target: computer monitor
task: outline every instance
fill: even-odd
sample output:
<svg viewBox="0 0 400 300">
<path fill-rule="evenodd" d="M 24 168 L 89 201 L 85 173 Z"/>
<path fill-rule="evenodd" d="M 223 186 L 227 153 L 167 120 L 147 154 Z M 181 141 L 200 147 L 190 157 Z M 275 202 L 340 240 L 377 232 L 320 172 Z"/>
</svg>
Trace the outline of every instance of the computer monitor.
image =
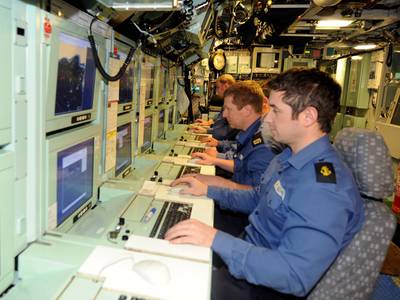
<svg viewBox="0 0 400 300">
<path fill-rule="evenodd" d="M 145 86 L 144 87 L 144 93 L 145 107 L 149 107 L 153 104 L 154 92 L 155 69 L 155 58 L 154 58 L 147 55 L 143 57 L 142 70 L 141 79 L 143 82 Z"/>
<path fill-rule="evenodd" d="M 253 59 L 252 63 L 253 69 L 253 73 L 281 73 L 282 54 L 282 50 L 278 49 L 271 48 L 255 47 L 253 50 L 253 56 L 252 54 Z"/>
<path fill-rule="evenodd" d="M 178 109 L 175 107 L 175 124 L 179 124 L 181 119 L 180 113 Z"/>
<path fill-rule="evenodd" d="M 150 149 L 151 147 L 152 139 L 152 135 L 153 119 L 152 115 L 149 115 L 144 118 L 143 129 L 143 142 L 141 148 L 141 153 L 143 153 Z"/>
<path fill-rule="evenodd" d="M 169 70 L 168 74 L 169 78 L 169 96 L 170 100 L 171 100 L 175 99 L 176 81 L 176 67 L 171 67 Z"/>
<path fill-rule="evenodd" d="M 176 67 L 171 67 L 169 70 L 169 96 L 171 100 L 175 98 L 176 82 Z"/>
<path fill-rule="evenodd" d="M 70 22 L 51 15 L 49 18 L 53 25 L 52 33 L 48 37 L 43 44 L 44 62 L 44 78 L 42 88 L 45 96 L 46 116 L 46 132 L 50 132 L 93 120 L 96 118 L 98 101 L 100 96 L 100 77 L 97 73 L 91 47 L 87 38 L 87 29 Z M 95 35 L 99 56 L 102 61 L 104 60 L 105 38 Z"/>
<path fill-rule="evenodd" d="M 165 61 L 161 63 L 160 68 L 159 87 L 159 97 L 158 102 L 161 103 L 165 102 L 165 101 L 167 97 L 167 88 L 168 74 L 168 70 L 166 64 L 167 64 Z"/>
<path fill-rule="evenodd" d="M 132 59 L 124 74 L 121 78 L 119 82 L 119 106 L 118 111 L 119 113 L 124 112 L 130 111 L 133 109 L 134 95 L 134 70 L 135 72 L 134 64 L 134 60 Z M 120 60 L 125 61 L 127 54 L 123 52 L 119 52 Z"/>
<path fill-rule="evenodd" d="M 46 180 L 47 186 L 47 211 L 48 215 L 47 224 L 47 229 L 66 232 L 82 217 L 94 206 L 97 200 L 98 176 L 95 170 L 98 170 L 100 154 L 100 140 L 101 130 L 99 125 L 86 125 L 67 132 L 59 133 L 51 136 L 46 139 L 46 152 L 47 176 Z"/>
<path fill-rule="evenodd" d="M 132 132 L 132 122 L 131 113 L 127 113 L 118 116 L 117 138 L 116 143 L 116 156 L 115 177 L 120 177 L 124 178 L 129 174 L 131 170 L 132 158 Z"/>
<path fill-rule="evenodd" d="M 158 129 L 158 138 L 162 138 L 165 132 L 165 109 L 163 109 L 159 111 Z"/>
<path fill-rule="evenodd" d="M 135 131 L 134 142 L 134 154 L 137 155 L 139 147 L 138 148 L 139 140 L 139 114 L 137 113 L 135 118 L 134 133 Z"/>
<path fill-rule="evenodd" d="M 168 110 L 168 129 L 173 129 L 174 125 L 174 106 L 170 106 Z"/>
</svg>

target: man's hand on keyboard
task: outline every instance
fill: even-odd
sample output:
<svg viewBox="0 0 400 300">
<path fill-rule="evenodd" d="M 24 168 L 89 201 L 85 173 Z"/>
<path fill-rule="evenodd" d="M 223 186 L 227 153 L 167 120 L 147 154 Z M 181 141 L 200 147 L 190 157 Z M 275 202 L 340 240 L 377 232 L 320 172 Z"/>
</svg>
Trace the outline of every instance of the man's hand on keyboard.
<svg viewBox="0 0 400 300">
<path fill-rule="evenodd" d="M 219 141 L 216 139 L 212 137 L 201 137 L 199 140 L 201 141 L 199 142 L 206 143 L 206 145 L 210 147 L 214 147 L 218 146 Z"/>
<path fill-rule="evenodd" d="M 208 186 L 200 181 L 193 177 L 183 177 L 175 180 L 171 183 L 172 188 L 173 187 L 182 183 L 187 185 L 188 186 L 184 188 L 179 192 L 182 194 L 189 194 L 197 196 L 202 196 L 207 194 Z"/>
<path fill-rule="evenodd" d="M 207 128 L 199 126 L 192 126 L 188 129 L 191 131 L 195 133 L 207 133 Z"/>
<path fill-rule="evenodd" d="M 189 219 L 181 222 L 170 228 L 166 233 L 164 238 L 174 244 L 190 244 L 207 247 L 211 247 L 217 231 L 216 229 L 201 222 L 195 219 Z"/>
<path fill-rule="evenodd" d="M 217 149 L 214 147 L 209 147 L 205 149 L 204 152 L 205 153 L 213 157 L 217 157 L 218 153 Z"/>
<path fill-rule="evenodd" d="M 197 164 L 206 165 L 214 165 L 215 163 L 215 157 L 213 157 L 203 152 L 196 152 L 192 154 L 192 158 L 198 158 L 202 159 L 198 161 Z"/>
<path fill-rule="evenodd" d="M 208 121 L 201 119 L 196 119 L 194 123 L 202 126 L 209 126 L 213 124 L 214 123 L 213 120 L 208 120 Z"/>
</svg>

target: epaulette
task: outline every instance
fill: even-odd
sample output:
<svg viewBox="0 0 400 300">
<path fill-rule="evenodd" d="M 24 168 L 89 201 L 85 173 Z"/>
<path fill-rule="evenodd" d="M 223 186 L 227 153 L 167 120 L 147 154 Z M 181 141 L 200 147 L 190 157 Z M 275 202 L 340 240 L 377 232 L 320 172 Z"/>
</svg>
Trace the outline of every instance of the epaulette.
<svg viewBox="0 0 400 300">
<path fill-rule="evenodd" d="M 252 141 L 252 145 L 255 146 L 259 145 L 264 144 L 264 139 L 263 141 L 262 133 L 260 132 L 258 132 L 253 136 Z"/>
<path fill-rule="evenodd" d="M 336 177 L 334 168 L 332 164 L 333 163 L 325 162 L 318 162 L 314 164 L 316 175 L 316 181 L 318 182 L 327 183 L 331 183 L 336 184 Z"/>
</svg>

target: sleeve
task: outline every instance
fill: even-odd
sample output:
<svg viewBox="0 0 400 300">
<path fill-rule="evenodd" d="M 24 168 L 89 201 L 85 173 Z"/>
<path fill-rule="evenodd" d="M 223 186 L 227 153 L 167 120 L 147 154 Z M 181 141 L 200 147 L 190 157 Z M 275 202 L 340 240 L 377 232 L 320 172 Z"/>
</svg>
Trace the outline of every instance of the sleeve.
<svg viewBox="0 0 400 300">
<path fill-rule="evenodd" d="M 218 144 L 217 148 L 218 152 L 224 152 L 222 153 L 229 151 L 231 148 L 232 150 L 232 144 L 237 142 L 235 141 L 237 140 L 221 140 L 223 141 L 219 141 Z"/>
<path fill-rule="evenodd" d="M 260 184 L 261 177 L 264 173 L 268 167 L 271 161 L 275 155 L 268 146 L 262 145 L 264 146 L 258 146 L 254 148 L 252 152 L 248 154 L 248 158 L 246 174 L 246 183 L 254 187 Z M 235 164 L 237 161 L 235 159 Z M 235 177 L 235 170 L 234 175 Z"/>
<path fill-rule="evenodd" d="M 227 265 L 231 274 L 238 279 L 245 279 L 250 283 L 266 286 L 282 292 L 304 297 L 316 283 L 333 261 L 341 249 L 348 221 L 352 213 L 348 199 L 343 193 L 300 188 L 294 191 L 292 199 L 296 199 L 293 206 L 276 208 L 276 213 L 282 213 L 282 209 L 288 212 L 286 221 L 281 231 L 282 235 L 278 246 L 273 248 L 256 246 L 249 242 L 235 238 L 222 232 L 218 232 L 212 246 L 213 251 L 220 255 Z"/>
<path fill-rule="evenodd" d="M 252 190 L 236 190 L 224 188 L 213 186 L 209 186 L 208 189 L 207 196 L 212 199 L 219 204 L 221 208 L 244 213 L 249 214 L 254 210 L 257 205 L 258 201 L 259 193 L 260 188 L 258 187 Z"/>
</svg>

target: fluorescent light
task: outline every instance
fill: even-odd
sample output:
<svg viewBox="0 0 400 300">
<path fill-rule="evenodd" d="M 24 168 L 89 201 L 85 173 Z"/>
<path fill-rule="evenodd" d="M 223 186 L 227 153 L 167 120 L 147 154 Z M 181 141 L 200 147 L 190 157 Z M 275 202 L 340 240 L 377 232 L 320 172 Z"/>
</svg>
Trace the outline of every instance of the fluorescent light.
<svg viewBox="0 0 400 300">
<path fill-rule="evenodd" d="M 354 21 L 352 20 L 347 20 L 337 19 L 335 20 L 319 20 L 316 26 L 317 29 L 338 29 L 342 27 L 345 27 L 349 25 Z"/>
<path fill-rule="evenodd" d="M 375 44 L 362 44 L 352 47 L 357 50 L 369 50 L 374 49 L 378 46 Z"/>
<path fill-rule="evenodd" d="M 354 55 L 356 56 L 351 56 L 351 60 L 361 60 L 364 58 L 360 55 Z"/>
</svg>

